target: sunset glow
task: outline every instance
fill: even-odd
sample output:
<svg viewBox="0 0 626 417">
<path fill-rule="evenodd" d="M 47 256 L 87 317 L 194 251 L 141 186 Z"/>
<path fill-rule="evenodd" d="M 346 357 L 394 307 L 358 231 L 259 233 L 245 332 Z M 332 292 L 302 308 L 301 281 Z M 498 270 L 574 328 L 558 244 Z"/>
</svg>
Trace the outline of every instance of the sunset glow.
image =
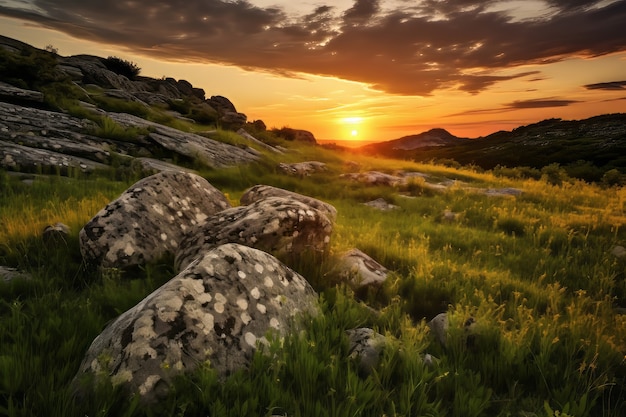
<svg viewBox="0 0 626 417">
<path fill-rule="evenodd" d="M 340 0 L 327 3 L 283 0 L 209 1 L 190 0 L 176 8 L 176 19 L 172 21 L 168 3 L 160 1 L 113 2 L 104 9 L 96 0 L 36 0 L 0 2 L 0 34 L 43 48 L 52 44 L 62 55 L 87 54 L 118 57 L 138 63 L 144 76 L 184 79 L 205 90 L 207 96 L 223 95 L 251 120 L 262 119 L 269 128 L 287 126 L 312 131 L 317 139 L 365 141 L 388 140 L 438 127 L 446 129 L 456 136 L 477 137 L 550 118 L 579 119 L 601 114 L 626 111 L 626 32 L 622 27 L 626 17 L 626 1 L 595 0 L 535 0 L 531 1 L 493 0 L 415 1 L 409 6 L 401 0 Z"/>
</svg>

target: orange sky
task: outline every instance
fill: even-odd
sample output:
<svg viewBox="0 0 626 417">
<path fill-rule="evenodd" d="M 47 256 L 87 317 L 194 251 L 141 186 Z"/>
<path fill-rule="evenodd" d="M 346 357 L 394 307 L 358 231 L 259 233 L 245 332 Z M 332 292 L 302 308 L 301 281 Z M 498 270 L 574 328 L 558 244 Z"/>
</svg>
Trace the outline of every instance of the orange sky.
<svg viewBox="0 0 626 417">
<path fill-rule="evenodd" d="M 83 0 L 0 0 L 0 33 L 41 48 L 51 44 L 64 56 L 85 53 L 106 57 L 114 55 L 137 63 L 145 76 L 184 78 L 208 94 L 227 96 L 250 120 L 261 119 L 270 127 L 288 126 L 312 131 L 318 139 L 386 141 L 439 126 L 460 137 L 476 137 L 553 117 L 580 119 L 600 114 L 626 111 L 626 1 L 546 0 L 515 1 L 429 0 L 411 2 L 364 0 L 343 0 L 310 6 L 308 2 L 266 1 L 230 2 L 189 0 L 172 11 L 171 2 L 139 0 L 107 3 Z"/>
</svg>

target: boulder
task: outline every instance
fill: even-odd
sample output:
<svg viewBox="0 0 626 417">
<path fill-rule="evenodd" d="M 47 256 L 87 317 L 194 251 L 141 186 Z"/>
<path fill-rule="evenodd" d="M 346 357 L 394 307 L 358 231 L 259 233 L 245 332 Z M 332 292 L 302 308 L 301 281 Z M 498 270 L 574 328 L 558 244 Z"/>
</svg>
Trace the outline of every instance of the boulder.
<svg viewBox="0 0 626 417">
<path fill-rule="evenodd" d="M 321 172 L 326 170 L 326 164 L 322 162 L 314 161 L 303 162 L 290 164 L 284 163 L 279 163 L 279 168 L 284 172 L 290 175 L 296 175 L 301 177 L 310 175 L 317 172 Z"/>
<path fill-rule="evenodd" d="M 280 263 L 271 255 L 252 248 L 234 244 L 227 244 L 206 252 L 179 274 L 115 320 L 92 342 L 78 371 L 77 382 L 86 374 L 110 378 L 114 384 L 125 384 L 140 394 L 143 401 L 152 402 L 167 392 L 169 383 L 173 377 L 203 366 L 210 366 L 222 377 L 246 367 L 258 346 L 267 343 L 267 332 L 283 335 L 292 330 L 297 322 L 293 317 L 300 313 L 316 314 L 317 309 L 315 292 L 303 277 Z M 82 389 L 90 388 L 83 382 Z"/>
<path fill-rule="evenodd" d="M 211 217 L 202 225 L 198 227 L 181 242 L 176 253 L 175 265 L 178 270 L 183 269 L 204 252 L 225 243 L 238 243 L 259 249 L 280 257 L 297 255 L 307 252 L 325 252 L 328 248 L 333 225 L 324 213 L 304 203 L 287 198 L 270 197 L 245 206 L 234 207 L 223 211 Z"/>
<path fill-rule="evenodd" d="M 221 96 L 212 96 L 205 102 L 212 107 L 220 114 L 224 114 L 228 112 L 237 113 L 236 109 L 232 102 L 228 98 Z"/>
<path fill-rule="evenodd" d="M 304 195 L 268 185 L 256 185 L 246 190 L 241 197 L 240 201 L 242 205 L 249 205 L 257 201 L 259 201 L 269 197 L 278 197 L 287 198 L 291 200 L 298 201 L 323 212 L 328 218 L 330 220 L 334 222 L 337 216 L 337 211 L 334 206 L 320 200 Z"/>
<path fill-rule="evenodd" d="M 612 248 L 611 253 L 613 256 L 619 259 L 626 259 L 626 248 L 620 245 L 617 245 Z"/>
<path fill-rule="evenodd" d="M 81 253 L 88 263 L 108 267 L 124 267 L 134 265 L 141 265 L 158 259 L 167 254 L 174 254 L 186 233 L 201 225 L 212 215 L 230 207 L 230 203 L 224 195 L 200 176 L 186 172 L 165 171 L 143 179 L 133 185 L 118 198 L 109 204 L 84 226 L 79 235 Z"/>
<path fill-rule="evenodd" d="M 145 87 L 140 83 L 133 82 L 126 77 L 115 73 L 106 68 L 101 58 L 89 55 L 75 55 L 77 56 L 65 57 L 60 58 L 61 69 L 71 76 L 76 78 L 79 70 L 83 75 L 82 84 L 95 84 L 107 89 L 116 89 L 123 90 L 130 93 L 138 91 L 144 91 Z"/>
<path fill-rule="evenodd" d="M 342 278 L 348 281 L 349 285 L 355 290 L 357 290 L 368 287 L 380 287 L 388 277 L 389 270 L 363 252 L 355 248 L 348 251 L 341 256 L 339 264 L 339 273 Z"/>
</svg>

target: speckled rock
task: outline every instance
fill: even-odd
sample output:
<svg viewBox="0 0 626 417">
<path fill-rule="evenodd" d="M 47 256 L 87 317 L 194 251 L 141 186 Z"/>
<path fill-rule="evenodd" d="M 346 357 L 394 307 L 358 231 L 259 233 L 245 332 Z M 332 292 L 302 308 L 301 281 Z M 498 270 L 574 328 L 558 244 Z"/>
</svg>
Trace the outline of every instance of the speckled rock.
<svg viewBox="0 0 626 417">
<path fill-rule="evenodd" d="M 380 287 L 387 278 L 389 270 L 366 254 L 359 249 L 353 248 L 342 255 L 338 266 L 340 276 L 347 281 L 352 288 L 356 290 L 367 287 Z"/>
<path fill-rule="evenodd" d="M 367 376 L 371 374 L 380 361 L 380 356 L 387 341 L 384 336 L 369 328 L 358 328 L 349 330 L 345 333 L 347 333 L 350 345 L 350 357 L 358 361 L 358 365 L 359 373 L 363 376 Z"/>
<path fill-rule="evenodd" d="M 333 225 L 324 213 L 301 202 L 279 197 L 270 197 L 246 206 L 240 206 L 225 210 L 213 216 L 182 240 L 176 254 L 175 265 L 178 270 L 183 269 L 205 251 L 225 243 L 239 243 L 265 251 L 279 257 L 311 251 L 324 252 L 329 246 Z"/>
<path fill-rule="evenodd" d="M 171 377 L 209 364 L 221 377 L 238 369 L 245 368 L 258 345 L 267 343 L 266 336 L 270 330 L 282 335 L 293 329 L 297 322 L 293 316 L 299 313 L 315 314 L 317 310 L 317 295 L 304 278 L 280 263 L 270 255 L 255 249 L 235 244 L 226 244 L 205 253 L 182 272 L 111 323 L 92 343 L 81 365 L 75 382 L 79 383 L 79 392 L 90 387 L 83 378 L 90 375 L 109 377 L 114 384 L 127 384 L 146 401 L 151 402 L 167 392 Z"/>
<path fill-rule="evenodd" d="M 367 171 L 369 172 L 351 173 L 343 174 L 339 177 L 366 184 L 371 185 L 375 185 L 390 186 L 394 187 L 405 183 L 405 181 L 402 177 L 391 175 L 376 171 Z"/>
<path fill-rule="evenodd" d="M 141 265 L 166 255 L 175 253 L 185 233 L 204 223 L 208 218 L 218 212 L 231 207 L 226 197 L 203 178 L 195 174 L 184 172 L 164 171 L 141 180 L 133 185 L 118 198 L 109 204 L 84 226 L 79 235 L 81 253 L 88 263 L 105 267 L 124 267 L 134 265 Z"/>
<path fill-rule="evenodd" d="M 328 219 L 334 222 L 337 216 L 337 211 L 334 206 L 320 200 L 304 195 L 279 188 L 266 185 L 257 185 L 245 191 L 240 200 L 242 205 L 249 205 L 257 201 L 270 197 L 282 197 L 301 202 L 321 211 L 328 217 Z"/>
</svg>

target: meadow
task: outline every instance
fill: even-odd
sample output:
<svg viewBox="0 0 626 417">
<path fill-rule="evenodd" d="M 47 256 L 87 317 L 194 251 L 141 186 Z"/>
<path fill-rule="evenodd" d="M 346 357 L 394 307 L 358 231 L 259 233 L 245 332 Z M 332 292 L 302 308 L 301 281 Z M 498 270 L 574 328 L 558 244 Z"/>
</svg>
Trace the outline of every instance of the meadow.
<svg viewBox="0 0 626 417">
<path fill-rule="evenodd" d="M 245 188 L 265 183 L 315 197 L 333 204 L 339 210 L 329 253 L 320 259 L 300 258 L 289 265 L 306 278 L 320 294 L 321 315 L 309 318 L 303 331 L 272 342 L 269 354 L 256 354 L 250 368 L 219 381 L 212 369 L 203 368 L 176 381 L 167 400 L 157 406 L 144 405 L 134 396 L 103 382 L 88 401 L 76 402 L 70 384 L 90 343 L 109 322 L 174 276 L 171 258 L 131 271 L 93 271 L 82 264 L 77 233 L 88 220 L 135 181 L 140 175 L 15 175 L 0 170 L 0 263 L 28 272 L 33 278 L 0 283 L 0 415 L 13 416 L 379 416 L 626 416 L 626 260 L 610 253 L 616 245 L 626 245 L 626 190 L 565 178 L 557 184 L 547 178 L 525 179 L 475 169 L 375 158 L 290 142 L 280 143 L 291 151 L 279 157 L 267 154 L 258 163 L 226 169 L 195 168 L 236 205 Z M 356 294 L 340 281 L 333 269 L 341 252 L 356 246 L 393 271 L 381 289 Z M 421 179 L 397 188 L 358 184 L 338 177 L 351 169 L 348 161 L 358 162 L 361 170 L 423 172 L 434 178 L 455 180 L 455 184 L 442 192 L 434 191 Z M 388 338 L 380 364 L 370 376 L 362 376 L 350 355 L 345 330 L 369 326 Z M 302 178 L 286 176 L 277 169 L 277 162 L 320 161 L 327 163 L 327 171 Z M 442 311 L 448 313 L 449 331 L 445 348 L 435 340 L 426 322 Z M 60 221 L 72 229 L 68 239 L 51 244 L 42 241 L 43 227 Z M 381 197 L 400 208 L 384 213 L 360 204 Z M 508 187 L 524 190 L 520 196 L 490 196 L 478 190 Z M 422 363 L 425 353 L 436 357 L 433 367 Z M 463 326 L 470 317 L 476 322 L 470 335 Z M 446 210 L 456 214 L 452 220 L 443 215 Z M 223 132 L 224 140 L 236 140 Z"/>
</svg>

